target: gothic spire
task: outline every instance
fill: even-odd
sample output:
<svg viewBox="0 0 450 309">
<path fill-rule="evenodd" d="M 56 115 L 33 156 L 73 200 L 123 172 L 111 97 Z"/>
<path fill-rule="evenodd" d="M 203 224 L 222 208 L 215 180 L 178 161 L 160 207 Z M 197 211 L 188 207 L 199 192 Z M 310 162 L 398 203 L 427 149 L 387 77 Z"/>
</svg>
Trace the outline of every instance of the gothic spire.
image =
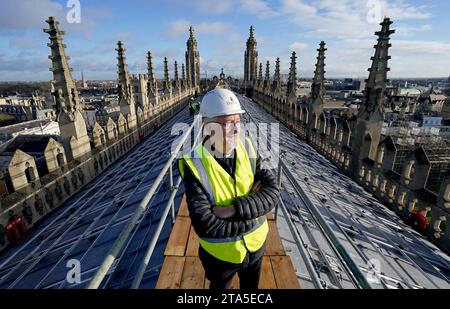
<svg viewBox="0 0 450 309">
<path fill-rule="evenodd" d="M 116 50 L 118 53 L 117 60 L 118 58 L 118 66 L 119 88 L 119 101 L 121 104 L 124 99 L 128 104 L 134 103 L 133 89 L 132 89 L 128 70 L 128 66 L 126 62 L 126 58 L 125 53 L 126 49 L 121 41 L 118 41 Z"/>
<path fill-rule="evenodd" d="M 169 74 L 169 70 L 167 57 L 165 57 L 164 60 L 164 89 L 167 90 L 171 89 L 171 84 Z"/>
<path fill-rule="evenodd" d="M 355 127 L 353 131 L 352 146 L 352 162 L 351 167 L 354 174 L 357 174 L 360 170 L 362 160 L 368 158 L 375 160 L 380 139 L 384 120 L 383 107 L 385 101 L 387 80 L 388 64 L 389 57 L 388 52 L 391 45 L 389 42 L 391 36 L 395 31 L 390 29 L 391 22 L 389 18 L 385 18 L 381 25 L 381 31 L 375 33 L 378 37 L 378 42 L 375 46 L 375 55 L 371 58 L 372 62 L 368 79 L 367 78 L 363 102 L 360 107 Z"/>
<path fill-rule="evenodd" d="M 197 42 L 194 36 L 194 30 L 192 25 L 189 30 L 190 34 L 189 38 L 187 42 L 187 50 L 185 54 L 186 63 L 186 67 L 187 83 L 188 88 L 193 87 L 199 87 L 200 83 L 200 57 Z"/>
<path fill-rule="evenodd" d="M 194 30 L 192 26 L 190 26 L 189 31 L 190 34 L 189 37 L 187 44 L 188 49 L 191 46 L 197 45 L 197 42 L 194 35 Z"/>
<path fill-rule="evenodd" d="M 375 33 L 378 37 L 378 43 L 374 46 L 375 50 L 375 55 L 371 58 L 372 62 L 372 66 L 368 69 L 370 73 L 368 79 L 366 80 L 365 97 L 364 101 L 360 109 L 359 115 L 360 117 L 369 118 L 372 113 L 376 112 L 382 115 L 383 111 L 383 106 L 385 98 L 386 86 L 388 81 L 387 74 L 390 70 L 388 67 L 388 62 L 391 58 L 388 54 L 391 45 L 389 42 L 391 34 L 395 33 L 395 30 L 389 30 L 392 22 L 389 18 L 385 18 L 381 24 L 382 30 Z"/>
<path fill-rule="evenodd" d="M 252 25 L 251 24 L 250 28 L 249 32 L 250 30 L 249 40 L 255 39 L 254 38 L 254 29 Z"/>
<path fill-rule="evenodd" d="M 297 57 L 295 51 L 292 52 L 291 61 L 289 75 L 287 87 L 287 97 L 291 96 L 292 97 L 296 96 L 297 77 L 296 72 L 296 61 Z"/>
<path fill-rule="evenodd" d="M 261 62 L 259 65 L 259 69 L 258 80 L 261 81 L 263 80 L 263 66 Z"/>
<path fill-rule="evenodd" d="M 254 83 L 258 78 L 258 59 L 257 44 L 256 40 L 254 36 L 254 29 L 252 25 L 250 28 L 250 34 L 246 44 L 246 50 L 244 56 L 244 80 L 250 84 L 250 85 Z"/>
<path fill-rule="evenodd" d="M 183 88 L 186 88 L 187 85 L 186 80 L 185 65 L 186 64 L 182 63 L 182 84 Z"/>
<path fill-rule="evenodd" d="M 156 81 L 156 80 L 154 72 L 153 67 L 152 55 L 150 51 L 148 51 L 147 56 L 147 62 L 148 84 L 153 88 Z"/>
<path fill-rule="evenodd" d="M 270 79 L 270 63 L 268 60 L 266 63 L 265 78 L 263 78 L 267 81 L 271 80 Z"/>
<path fill-rule="evenodd" d="M 275 65 L 275 69 L 274 76 L 272 84 L 272 93 L 278 95 L 282 94 L 281 93 L 281 84 L 280 65 L 280 59 L 278 58 L 277 57 Z"/>
<path fill-rule="evenodd" d="M 185 81 L 186 77 L 185 70 L 185 66 L 183 62 L 182 67 L 182 80 Z"/>
<path fill-rule="evenodd" d="M 281 81 L 280 66 L 280 61 L 279 57 L 277 57 L 276 62 L 274 77 L 274 81 L 279 82 Z"/>
<path fill-rule="evenodd" d="M 325 45 L 326 45 L 324 41 L 322 41 L 318 50 L 318 55 L 317 60 L 312 86 L 312 104 L 317 106 L 321 108 L 323 104 L 324 88 L 325 72 L 325 58 L 326 60 L 325 53 L 326 50 Z M 318 110 L 317 113 L 321 113 L 321 110 Z"/>
<path fill-rule="evenodd" d="M 66 45 L 62 43 L 65 32 L 58 29 L 59 22 L 54 19 L 54 17 L 50 17 L 45 21 L 49 24 L 49 28 L 42 30 L 49 35 L 50 41 L 47 45 L 51 48 L 51 54 L 49 58 L 52 62 L 52 66 L 50 70 L 53 74 L 53 82 L 55 89 L 54 95 L 56 100 L 56 106 L 58 114 L 62 111 L 71 114 L 76 110 L 81 111 L 83 107 L 79 97 L 77 89 L 71 73 L 73 70 L 69 64 L 70 57 L 67 56 L 65 52 Z"/>
<path fill-rule="evenodd" d="M 180 81 L 179 82 L 178 68 L 178 64 L 176 60 L 174 63 L 174 85 L 175 89 L 179 89 L 180 85 L 179 83 Z"/>
<path fill-rule="evenodd" d="M 177 83 L 179 81 L 178 70 L 178 65 L 176 60 L 174 63 L 174 78 Z"/>
<path fill-rule="evenodd" d="M 252 25 L 250 28 L 250 32 L 249 37 L 247 41 L 247 48 L 250 49 L 256 49 L 257 43 L 254 34 L 254 29 Z"/>
<path fill-rule="evenodd" d="M 157 83 L 154 70 L 153 69 L 153 65 L 152 56 L 150 51 L 148 51 L 147 56 L 147 73 L 148 77 L 147 86 L 147 93 L 149 97 L 155 97 L 157 94 Z"/>
<path fill-rule="evenodd" d="M 266 92 L 269 86 L 270 80 L 270 63 L 268 60 L 266 63 L 265 75 L 264 77 L 263 90 Z"/>
</svg>

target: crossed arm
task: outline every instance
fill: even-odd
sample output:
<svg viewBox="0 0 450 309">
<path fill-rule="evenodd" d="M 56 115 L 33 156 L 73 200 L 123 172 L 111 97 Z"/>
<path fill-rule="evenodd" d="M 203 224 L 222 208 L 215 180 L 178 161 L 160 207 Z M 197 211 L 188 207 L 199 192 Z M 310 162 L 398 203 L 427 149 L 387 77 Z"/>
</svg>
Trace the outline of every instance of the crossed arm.
<svg viewBox="0 0 450 309">
<path fill-rule="evenodd" d="M 255 219 L 264 215 L 271 211 L 279 201 L 279 190 L 276 179 L 268 170 L 262 170 L 260 167 L 260 161 L 258 158 L 256 171 L 252 193 L 246 196 L 237 198 L 234 202 L 234 215 L 225 219 L 215 214 L 201 184 L 197 180 L 192 174 L 188 167 L 185 170 L 184 183 L 188 208 L 193 226 L 199 237 L 217 238 L 234 237 L 249 231 L 257 224 Z"/>
</svg>

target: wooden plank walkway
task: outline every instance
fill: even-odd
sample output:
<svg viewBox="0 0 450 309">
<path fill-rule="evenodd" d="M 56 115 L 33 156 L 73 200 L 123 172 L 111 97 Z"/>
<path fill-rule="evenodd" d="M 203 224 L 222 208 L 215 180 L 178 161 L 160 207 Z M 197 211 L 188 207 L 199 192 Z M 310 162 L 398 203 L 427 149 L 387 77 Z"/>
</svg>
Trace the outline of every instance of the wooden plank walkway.
<svg viewBox="0 0 450 309">
<path fill-rule="evenodd" d="M 165 259 L 158 280 L 156 287 L 158 289 L 201 289 L 209 287 L 209 282 L 205 277 L 204 269 L 198 256 L 199 240 L 191 224 L 185 198 L 183 197 L 181 206 L 179 211 L 166 248 L 164 253 Z M 281 240 L 272 214 L 267 215 L 269 226 L 269 234 L 267 238 L 266 249 L 263 259 L 259 289 L 299 289 L 300 287 L 298 278 L 291 260 L 286 254 Z M 231 286 L 232 289 L 239 289 L 239 278 L 235 274 Z"/>
</svg>

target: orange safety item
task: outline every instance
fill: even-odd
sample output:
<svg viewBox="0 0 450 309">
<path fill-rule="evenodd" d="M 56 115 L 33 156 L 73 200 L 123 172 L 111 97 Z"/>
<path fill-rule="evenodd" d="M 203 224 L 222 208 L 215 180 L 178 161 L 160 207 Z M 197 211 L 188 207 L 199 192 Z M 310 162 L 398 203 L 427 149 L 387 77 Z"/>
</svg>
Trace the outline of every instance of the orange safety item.
<svg viewBox="0 0 450 309">
<path fill-rule="evenodd" d="M 409 223 L 420 232 L 423 233 L 428 229 L 429 225 L 429 223 L 427 219 L 423 214 L 423 213 L 419 211 L 420 212 L 414 212 L 409 215 Z"/>
<path fill-rule="evenodd" d="M 5 227 L 4 230 L 7 237 L 10 243 L 14 244 L 17 243 L 29 234 L 29 231 L 26 225 L 26 224 L 22 218 L 17 216 L 13 216 L 15 217 L 11 217 L 8 223 Z"/>
</svg>

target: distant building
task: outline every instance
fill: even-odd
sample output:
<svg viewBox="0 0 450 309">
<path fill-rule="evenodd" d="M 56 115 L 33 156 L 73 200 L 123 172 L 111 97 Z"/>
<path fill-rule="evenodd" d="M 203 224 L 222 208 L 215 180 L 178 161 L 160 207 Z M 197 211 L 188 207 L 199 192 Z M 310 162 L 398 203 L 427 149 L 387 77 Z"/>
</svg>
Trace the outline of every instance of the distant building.
<svg viewBox="0 0 450 309">
<path fill-rule="evenodd" d="M 18 135 L 0 147 L 0 174 L 2 174 L 0 181 L 0 187 L 6 190 L 8 194 L 34 184 L 35 186 L 38 180 L 49 173 L 49 167 L 46 160 L 45 154 L 49 147 L 49 143 L 54 142 L 60 147 L 61 156 L 57 156 L 59 165 L 62 166 L 66 164 L 66 160 L 63 156 L 64 150 L 62 146 L 60 137 L 55 135 Z M 22 165 L 26 168 L 22 179 L 17 179 L 16 175 L 20 172 L 17 168 Z M 18 162 L 23 163 L 19 165 Z M 0 192 L 1 194 L 6 192 Z"/>
<path fill-rule="evenodd" d="M 311 90 L 312 82 L 306 81 L 301 81 L 297 82 L 297 95 L 301 97 L 304 96 L 310 96 L 311 92 Z"/>
<path fill-rule="evenodd" d="M 89 131 L 93 129 L 94 126 L 96 121 L 97 121 L 96 117 L 97 109 L 94 107 L 85 107 L 82 112 L 83 117 L 85 120 L 86 126 Z"/>
<path fill-rule="evenodd" d="M 450 231 L 446 224 L 450 219 L 450 143 L 441 133 L 443 116 L 439 115 L 444 106 L 445 97 L 434 93 L 430 87 L 407 85 L 403 88 L 389 87 L 387 79 L 390 42 L 390 35 L 395 32 L 390 29 L 391 21 L 386 17 L 381 24 L 382 30 L 376 33 L 378 40 L 364 92 L 356 115 L 339 114 L 339 110 L 326 111 L 324 107 L 324 75 L 325 43 L 321 42 L 310 96 L 305 100 L 293 100 L 290 96 L 291 91 L 284 94 L 276 91 L 280 86 L 270 90 L 255 86 L 247 91 L 250 97 L 263 108 L 288 126 L 320 153 L 349 174 L 367 190 L 398 213 L 401 217 L 408 219 L 420 213 L 428 223 L 424 233 L 450 253 Z M 347 79 L 343 81 L 335 80 L 333 89 L 327 90 L 327 94 L 335 98 L 342 95 L 347 99 L 352 91 L 346 90 L 354 87 L 353 80 Z M 407 115 L 410 104 L 421 104 L 422 122 L 411 122 L 413 114 Z M 288 87 L 291 90 L 295 77 L 295 55 L 292 56 Z M 391 123 L 385 123 L 385 110 L 390 110 Z"/>
<path fill-rule="evenodd" d="M 430 94 L 425 101 L 425 103 L 424 103 L 427 108 L 428 111 L 435 112 L 439 113 L 442 112 L 444 105 L 447 99 L 448 98 L 444 95 L 442 95 Z"/>
<path fill-rule="evenodd" d="M 102 108 L 96 110 L 96 116 L 95 114 L 96 120 L 100 126 L 105 127 L 106 127 L 109 118 L 111 118 L 116 123 L 118 119 L 120 114 L 120 106 L 116 105 L 108 105 L 110 106 L 105 106 Z"/>
<path fill-rule="evenodd" d="M 442 123 L 443 118 L 442 117 L 432 116 L 423 116 L 421 124 L 422 127 L 440 127 Z"/>
<path fill-rule="evenodd" d="M 49 118 L 56 119 L 56 112 L 51 108 L 47 108 L 45 105 L 45 99 L 40 97 L 22 98 L 24 97 L 7 97 L 5 98 L 0 98 L 0 114 L 12 116 L 16 119 L 17 122 L 29 121 L 33 120 Z"/>
<path fill-rule="evenodd" d="M 8 126 L 0 127 L 0 144 L 15 137 L 19 135 L 59 135 L 60 133 L 59 127 L 58 123 L 50 119 L 45 119 L 41 120 L 34 120 Z"/>
</svg>

